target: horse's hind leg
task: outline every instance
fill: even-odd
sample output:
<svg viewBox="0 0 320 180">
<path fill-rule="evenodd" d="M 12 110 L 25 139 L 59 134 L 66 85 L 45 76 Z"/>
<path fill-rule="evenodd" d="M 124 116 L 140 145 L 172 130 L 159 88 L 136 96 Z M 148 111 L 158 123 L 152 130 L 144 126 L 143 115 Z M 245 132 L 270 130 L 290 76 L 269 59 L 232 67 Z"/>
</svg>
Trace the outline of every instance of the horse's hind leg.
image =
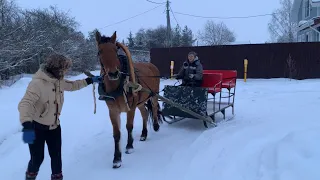
<svg viewBox="0 0 320 180">
<path fill-rule="evenodd" d="M 113 128 L 113 133 L 115 149 L 114 154 L 113 164 L 113 168 L 117 168 L 121 167 L 122 160 L 121 159 L 122 154 L 120 148 L 120 140 L 121 136 L 120 127 L 120 112 L 113 110 L 109 110 L 109 113 L 111 121 Z"/>
<path fill-rule="evenodd" d="M 127 122 L 126 127 L 128 135 L 127 143 L 126 148 L 126 154 L 130 154 L 132 153 L 134 148 L 133 147 L 133 142 L 134 140 L 132 134 L 134 121 L 135 111 L 136 108 L 132 108 L 131 110 L 127 112 Z"/>
<path fill-rule="evenodd" d="M 148 131 L 147 129 L 148 113 L 148 112 L 144 105 L 138 107 L 140 111 L 143 121 L 143 126 L 142 133 L 140 139 L 140 141 L 145 141 L 147 138 Z"/>
</svg>

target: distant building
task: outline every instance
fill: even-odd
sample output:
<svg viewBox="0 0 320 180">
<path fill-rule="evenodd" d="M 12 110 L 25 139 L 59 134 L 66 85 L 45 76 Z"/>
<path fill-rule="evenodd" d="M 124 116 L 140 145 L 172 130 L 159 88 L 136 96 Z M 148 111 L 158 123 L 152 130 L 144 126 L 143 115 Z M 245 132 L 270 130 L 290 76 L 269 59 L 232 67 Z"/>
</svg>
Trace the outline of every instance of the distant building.
<svg viewBox="0 0 320 180">
<path fill-rule="evenodd" d="M 297 40 L 299 42 L 313 42 L 320 41 L 320 35 L 319 37 L 320 31 L 320 0 L 294 0 L 293 5 L 291 12 L 291 22 L 295 22 L 298 23 Z"/>
</svg>

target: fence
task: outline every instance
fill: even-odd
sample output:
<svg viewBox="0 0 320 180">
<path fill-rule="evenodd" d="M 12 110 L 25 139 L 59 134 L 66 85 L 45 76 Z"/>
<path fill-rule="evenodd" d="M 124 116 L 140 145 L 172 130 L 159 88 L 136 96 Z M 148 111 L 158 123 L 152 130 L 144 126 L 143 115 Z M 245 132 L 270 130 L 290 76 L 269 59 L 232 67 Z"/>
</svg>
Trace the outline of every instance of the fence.
<svg viewBox="0 0 320 180">
<path fill-rule="evenodd" d="M 150 51 L 141 50 L 131 49 L 129 48 L 130 53 L 132 57 L 132 60 L 135 62 L 150 62 Z M 119 51 L 119 54 L 121 54 L 125 55 L 125 53 L 121 48 Z"/>
<path fill-rule="evenodd" d="M 302 42 L 300 43 L 281 43 L 259 44 L 230 45 L 214 46 L 177 47 L 171 48 L 151 48 L 150 55 L 151 62 L 159 68 L 162 76 L 170 76 L 170 61 L 174 61 L 174 73 L 178 72 L 183 62 L 187 59 L 187 55 L 189 51 L 196 51 L 205 69 L 233 69 L 238 71 L 238 78 L 243 78 L 244 70 L 244 59 L 248 59 L 248 71 L 247 78 L 279 78 L 288 77 L 298 79 L 320 78 L 320 42 Z"/>
</svg>

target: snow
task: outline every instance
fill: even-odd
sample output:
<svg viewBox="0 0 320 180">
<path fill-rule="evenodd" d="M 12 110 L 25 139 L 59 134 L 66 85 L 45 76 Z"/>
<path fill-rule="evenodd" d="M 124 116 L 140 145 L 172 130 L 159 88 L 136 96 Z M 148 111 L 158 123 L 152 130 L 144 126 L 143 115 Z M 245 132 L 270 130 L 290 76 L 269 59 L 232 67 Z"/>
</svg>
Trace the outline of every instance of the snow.
<svg viewBox="0 0 320 180">
<path fill-rule="evenodd" d="M 248 79 L 246 83 L 238 79 L 237 86 L 235 110 L 236 117 L 231 121 L 221 123 L 215 128 L 205 130 L 201 121 L 197 120 L 185 120 L 173 125 L 163 124 L 158 133 L 149 128 L 149 136 L 146 142 L 140 142 L 139 138 L 142 128 L 141 115 L 137 110 L 134 129 L 134 152 L 128 155 L 124 153 L 126 141 L 125 114 L 122 115 L 122 135 L 123 163 L 120 169 L 112 169 L 112 163 L 114 147 L 112 133 L 112 128 L 105 103 L 97 100 L 97 114 L 93 114 L 93 108 L 92 85 L 76 92 L 66 92 L 64 108 L 61 116 L 63 143 L 63 170 L 65 179 L 74 179 L 81 180 L 120 179 L 193 180 L 197 179 L 206 180 L 218 179 L 225 180 L 298 180 L 304 179 L 313 180 L 320 180 L 320 173 L 318 166 L 320 159 L 320 123 L 315 114 L 319 111 L 320 101 L 320 95 L 318 89 L 320 80 L 304 80 L 270 79 L 264 80 Z M 18 180 L 23 178 L 29 157 L 28 146 L 22 142 L 17 107 L 19 101 L 23 95 L 30 78 L 23 78 L 11 87 L 0 90 L 0 98 L 2 102 L 0 106 L 2 117 L 0 123 L 0 179 Z M 50 164 L 50 158 L 46 149 L 45 159 L 40 170 L 39 179 L 49 179 L 51 173 Z M 162 80 L 162 85 L 176 83 L 171 80 Z M 69 79 L 85 78 L 84 74 Z M 227 119 L 232 110 L 227 110 Z"/>
<path fill-rule="evenodd" d="M 298 26 L 300 26 L 304 25 L 310 21 L 306 20 L 301 20 L 300 22 L 299 20 Z"/>
</svg>

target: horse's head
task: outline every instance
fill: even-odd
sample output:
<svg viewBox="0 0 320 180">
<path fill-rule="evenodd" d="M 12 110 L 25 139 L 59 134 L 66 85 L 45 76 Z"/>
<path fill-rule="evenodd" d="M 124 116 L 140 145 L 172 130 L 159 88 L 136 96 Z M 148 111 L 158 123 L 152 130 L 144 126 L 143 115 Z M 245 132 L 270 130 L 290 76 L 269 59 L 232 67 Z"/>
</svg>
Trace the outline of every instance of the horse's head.
<svg viewBox="0 0 320 180">
<path fill-rule="evenodd" d="M 100 32 L 98 31 L 97 30 L 95 36 L 98 47 L 98 53 L 101 65 L 109 80 L 118 80 L 120 75 L 120 62 L 118 58 L 117 51 L 118 49 L 116 39 L 116 33 L 115 31 L 111 37 L 101 36 Z"/>
</svg>

